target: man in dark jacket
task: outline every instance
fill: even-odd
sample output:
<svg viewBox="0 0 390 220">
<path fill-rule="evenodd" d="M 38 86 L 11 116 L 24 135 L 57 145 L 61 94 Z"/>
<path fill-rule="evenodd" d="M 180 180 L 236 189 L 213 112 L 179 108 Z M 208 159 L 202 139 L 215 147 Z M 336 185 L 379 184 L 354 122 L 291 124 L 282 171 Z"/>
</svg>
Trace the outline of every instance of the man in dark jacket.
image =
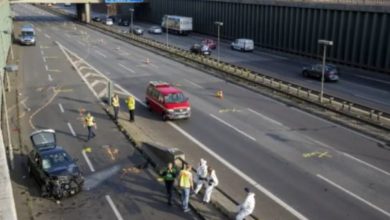
<svg viewBox="0 0 390 220">
<path fill-rule="evenodd" d="M 175 179 L 177 175 L 177 170 L 174 168 L 172 163 L 168 163 L 168 164 L 167 168 L 162 171 L 161 174 L 162 177 L 165 183 L 166 188 L 167 192 L 168 200 L 168 205 L 172 205 L 173 190 L 174 184 Z"/>
</svg>

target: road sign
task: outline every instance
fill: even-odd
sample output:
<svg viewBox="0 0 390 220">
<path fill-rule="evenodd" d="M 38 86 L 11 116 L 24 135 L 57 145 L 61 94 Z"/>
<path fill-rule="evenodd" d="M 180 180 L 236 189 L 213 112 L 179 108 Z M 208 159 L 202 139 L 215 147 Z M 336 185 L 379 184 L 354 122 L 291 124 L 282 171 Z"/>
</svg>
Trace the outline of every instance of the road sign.
<svg viewBox="0 0 390 220">
<path fill-rule="evenodd" d="M 143 0 L 105 0 L 105 3 L 142 3 L 145 1 Z"/>
</svg>

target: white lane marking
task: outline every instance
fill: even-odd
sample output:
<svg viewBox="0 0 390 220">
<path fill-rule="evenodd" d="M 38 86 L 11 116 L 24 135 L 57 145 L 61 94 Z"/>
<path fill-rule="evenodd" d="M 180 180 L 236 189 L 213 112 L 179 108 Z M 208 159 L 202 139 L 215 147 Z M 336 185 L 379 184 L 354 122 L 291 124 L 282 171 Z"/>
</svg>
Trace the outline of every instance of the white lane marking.
<svg viewBox="0 0 390 220">
<path fill-rule="evenodd" d="M 377 78 L 366 77 L 368 76 L 355 75 L 356 77 L 366 79 L 373 81 L 375 81 L 381 83 L 389 84 L 390 86 L 390 82 L 385 82 L 387 81 L 376 79 Z"/>
<path fill-rule="evenodd" d="M 106 87 L 100 91 L 98 95 L 100 98 L 107 94 L 107 88 Z"/>
<path fill-rule="evenodd" d="M 345 156 L 356 161 L 365 165 L 382 173 L 386 175 L 390 176 L 390 173 L 375 166 L 368 163 L 353 156 L 344 152 L 343 151 L 344 156 Z"/>
<path fill-rule="evenodd" d="M 45 67 L 46 71 L 48 71 L 48 67 L 45 63 Z"/>
<path fill-rule="evenodd" d="M 105 84 L 105 82 L 101 80 L 95 80 L 91 83 L 91 87 L 94 87 L 98 84 Z"/>
<path fill-rule="evenodd" d="M 103 57 L 105 57 L 106 59 L 107 56 L 101 52 L 97 50 L 94 51 Z"/>
<path fill-rule="evenodd" d="M 191 81 L 192 80 L 185 79 L 184 80 L 193 85 L 196 87 L 203 89 L 204 88 L 200 85 Z"/>
<path fill-rule="evenodd" d="M 52 74 L 48 74 L 48 79 L 49 81 L 53 81 L 53 79 L 51 75 Z"/>
<path fill-rule="evenodd" d="M 36 28 L 37 30 L 37 31 L 41 32 L 41 29 L 40 28 Z"/>
<path fill-rule="evenodd" d="M 269 191 L 261 185 L 245 174 L 211 150 L 205 145 L 196 139 L 178 126 L 172 122 L 168 121 L 167 123 L 171 126 L 189 139 L 211 155 L 239 176 L 248 182 L 254 187 L 263 193 L 288 211 L 295 216 L 300 220 L 309 220 L 305 216 L 300 213 L 283 201 Z M 116 84 L 115 86 L 121 90 L 126 94 L 134 96 L 138 103 L 139 103 L 146 108 L 146 104 L 140 99 L 133 94 L 124 89 L 121 85 Z M 77 72 L 97 99 L 100 100 L 98 96 L 91 86 L 90 86 L 88 82 L 83 76 L 80 71 L 76 70 Z M 71 59 L 67 53 L 68 52 L 74 54 L 59 43 L 61 49 L 69 61 L 74 64 Z M 95 70 L 103 76 L 105 76 L 99 70 Z M 88 62 L 84 61 L 86 64 L 90 65 Z M 76 56 L 81 59 L 83 58 Z"/>
<path fill-rule="evenodd" d="M 275 195 L 273 194 L 261 185 L 241 171 L 235 167 L 216 153 L 210 149 L 205 145 L 196 139 L 177 125 L 174 123 L 169 121 L 168 124 L 169 124 L 178 131 L 185 136 L 204 150 L 218 160 L 223 164 L 230 169 L 239 176 L 248 182 L 254 187 L 263 193 L 288 211 L 299 219 L 302 220 L 308 220 L 307 218 L 279 198 Z"/>
<path fill-rule="evenodd" d="M 275 124 L 280 126 L 284 126 L 283 124 L 277 121 L 262 114 L 250 108 L 247 109 L 254 114 L 255 114 L 262 118 L 263 119 Z"/>
<path fill-rule="evenodd" d="M 48 34 L 44 34 L 45 37 L 50 39 L 51 38 Z"/>
<path fill-rule="evenodd" d="M 41 52 L 42 56 L 44 56 L 44 52 L 41 48 Z"/>
<path fill-rule="evenodd" d="M 368 101 L 377 103 L 385 105 L 390 105 L 390 103 L 382 101 L 377 100 L 373 97 L 371 97 L 363 95 L 356 94 L 352 94 L 353 96 L 364 99 Z"/>
<path fill-rule="evenodd" d="M 105 195 L 105 197 L 112 209 L 115 215 L 118 220 L 123 220 L 123 218 L 119 212 L 117 208 L 113 202 L 110 196 L 109 195 Z"/>
<path fill-rule="evenodd" d="M 61 112 L 64 113 L 64 109 L 61 103 L 58 104 L 58 105 L 60 109 Z"/>
<path fill-rule="evenodd" d="M 70 123 L 69 121 L 67 124 L 69 128 L 69 129 L 74 137 L 75 135 L 76 137 L 76 134 L 71 124 Z"/>
<path fill-rule="evenodd" d="M 208 114 L 212 117 L 220 122 L 233 129 L 239 133 L 254 141 L 255 141 L 257 140 L 253 137 L 247 134 L 243 131 L 237 128 L 223 120 L 216 116 L 212 114 Z"/>
<path fill-rule="evenodd" d="M 130 68 L 127 67 L 121 64 L 119 64 L 121 67 L 133 73 L 135 73 L 135 71 Z"/>
<path fill-rule="evenodd" d="M 91 171 L 91 172 L 95 172 L 95 170 L 85 151 L 86 150 L 82 150 L 82 154 L 87 163 L 88 166 Z"/>
<path fill-rule="evenodd" d="M 339 185 L 330 180 L 319 174 L 316 175 L 316 176 L 321 179 L 333 186 L 346 193 L 358 200 L 373 208 L 389 217 L 390 217 L 390 213 L 382 209 L 368 201 L 357 195 L 353 193 Z"/>
</svg>

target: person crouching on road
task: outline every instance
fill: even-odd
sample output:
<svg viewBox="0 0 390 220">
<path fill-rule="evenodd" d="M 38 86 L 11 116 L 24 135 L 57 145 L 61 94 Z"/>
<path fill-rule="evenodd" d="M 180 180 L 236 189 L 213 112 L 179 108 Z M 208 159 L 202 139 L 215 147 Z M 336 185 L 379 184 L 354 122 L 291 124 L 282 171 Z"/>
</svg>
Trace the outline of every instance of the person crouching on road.
<svg viewBox="0 0 390 220">
<path fill-rule="evenodd" d="M 247 192 L 247 195 L 243 203 L 239 206 L 239 210 L 236 217 L 236 220 L 241 220 L 245 219 L 245 217 L 249 216 L 253 211 L 255 207 L 255 197 L 254 199 L 255 194 L 252 192 L 251 192 L 249 188 L 247 188 L 243 189 Z"/>
<path fill-rule="evenodd" d="M 207 161 L 202 158 L 201 158 L 197 169 L 196 180 L 196 188 L 194 192 L 196 195 L 200 191 L 204 184 L 208 184 L 206 182 L 206 178 L 208 174 L 207 171 L 208 170 L 207 165 Z"/>
<path fill-rule="evenodd" d="M 129 112 L 129 121 L 132 122 L 134 121 L 135 103 L 136 104 L 134 96 L 130 95 L 125 102 L 127 103 Z"/>
<path fill-rule="evenodd" d="M 114 112 L 114 118 L 116 122 L 118 120 L 118 116 L 120 105 L 120 100 L 118 94 L 115 94 L 112 98 L 112 104 Z"/>
<path fill-rule="evenodd" d="M 173 190 L 175 179 L 177 175 L 177 170 L 174 168 L 172 163 L 168 163 L 168 165 L 161 173 L 161 175 L 165 183 L 167 193 L 168 201 L 168 205 L 172 205 Z"/>
<path fill-rule="evenodd" d="M 88 112 L 86 117 L 84 119 L 84 127 L 87 126 L 88 132 L 88 137 L 87 141 L 88 141 L 92 138 L 96 136 L 96 135 L 93 130 L 93 128 L 97 129 L 96 123 L 94 117 L 90 114 L 92 113 Z"/>
<path fill-rule="evenodd" d="M 191 165 L 187 165 L 180 171 L 179 176 L 179 185 L 181 192 L 181 199 L 183 211 L 186 212 L 190 211 L 188 204 L 189 202 L 190 191 L 193 190 L 193 179 L 191 171 L 192 167 Z"/>
<path fill-rule="evenodd" d="M 210 201 L 212 192 L 214 188 L 215 187 L 217 186 L 219 182 L 214 169 L 212 169 L 209 165 L 208 170 L 208 175 L 206 178 L 206 188 L 205 193 L 203 198 L 203 202 L 205 203 L 209 203 Z"/>
</svg>

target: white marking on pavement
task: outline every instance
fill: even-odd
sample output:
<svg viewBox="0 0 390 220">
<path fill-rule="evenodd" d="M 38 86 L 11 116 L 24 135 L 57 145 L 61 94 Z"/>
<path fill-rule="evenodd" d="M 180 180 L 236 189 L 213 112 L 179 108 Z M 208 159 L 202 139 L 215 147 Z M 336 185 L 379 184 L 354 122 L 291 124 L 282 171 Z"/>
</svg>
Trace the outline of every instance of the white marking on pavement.
<svg viewBox="0 0 390 220">
<path fill-rule="evenodd" d="M 283 124 L 277 121 L 262 114 L 258 112 L 253 110 L 254 109 L 248 108 L 248 110 L 254 114 L 255 114 L 262 118 L 263 119 L 275 124 L 279 125 L 280 126 L 284 126 Z"/>
<path fill-rule="evenodd" d="M 356 94 L 352 94 L 353 96 L 364 99 L 368 101 L 369 101 L 385 105 L 390 105 L 390 103 L 388 102 L 376 100 L 374 97 L 371 97 L 363 95 Z M 376 98 L 378 98 L 377 96 Z"/>
<path fill-rule="evenodd" d="M 328 179 L 319 174 L 316 175 L 316 176 L 333 186 L 346 193 L 358 200 L 373 208 L 389 217 L 390 217 L 390 213 L 382 209 L 368 201 L 357 195 L 353 193 L 339 185 Z"/>
<path fill-rule="evenodd" d="M 44 56 L 44 52 L 41 48 L 41 52 L 42 56 Z"/>
<path fill-rule="evenodd" d="M 220 122 L 233 129 L 239 133 L 254 141 L 255 141 L 257 140 L 253 137 L 247 134 L 243 131 L 237 128 L 223 120 L 216 116 L 212 114 L 208 114 L 212 117 Z"/>
<path fill-rule="evenodd" d="M 45 63 L 45 67 L 46 71 L 48 71 L 48 67 Z"/>
<path fill-rule="evenodd" d="M 95 52 L 103 57 L 105 57 L 106 59 L 107 56 L 101 52 L 97 50 L 95 50 Z"/>
<path fill-rule="evenodd" d="M 389 84 L 390 86 L 390 82 L 384 81 L 386 80 L 381 80 L 374 78 L 369 77 L 360 75 L 355 75 L 356 77 L 370 80 L 375 81 L 381 83 Z"/>
<path fill-rule="evenodd" d="M 48 75 L 48 79 L 49 81 L 53 81 L 52 77 L 49 73 Z"/>
<path fill-rule="evenodd" d="M 104 84 L 104 81 L 100 80 L 95 80 L 91 83 L 91 87 L 95 87 L 97 84 L 102 83 Z"/>
<path fill-rule="evenodd" d="M 113 202 L 110 196 L 109 195 L 105 195 L 105 197 L 112 209 L 115 215 L 118 220 L 123 220 L 123 218 L 119 212 L 117 208 Z"/>
<path fill-rule="evenodd" d="M 69 128 L 69 129 L 74 137 L 75 135 L 76 137 L 76 134 L 71 124 L 70 123 L 69 121 L 67 124 Z"/>
<path fill-rule="evenodd" d="M 119 64 L 121 67 L 133 73 L 135 73 L 135 71 L 130 68 L 127 67 L 121 64 Z"/>
<path fill-rule="evenodd" d="M 99 98 L 100 96 L 100 98 L 107 94 L 107 89 L 105 86 L 104 90 L 103 88 L 98 95 Z"/>
<path fill-rule="evenodd" d="M 199 141 L 182 129 L 179 126 L 172 122 L 166 122 L 169 124 L 177 130 L 208 153 L 218 160 L 223 164 L 230 169 L 235 173 L 248 182 L 254 187 L 263 193 L 288 211 L 299 219 L 302 220 L 308 220 L 307 218 L 286 203 L 280 199 L 254 180 L 238 169 L 231 164 L 216 153 L 210 149 L 205 145 Z"/>
<path fill-rule="evenodd" d="M 45 37 L 50 39 L 51 38 L 48 34 L 44 34 Z"/>
<path fill-rule="evenodd" d="M 184 79 L 184 80 L 193 85 L 196 87 L 203 89 L 203 87 L 196 83 L 195 83 L 190 80 L 186 79 Z"/>
<path fill-rule="evenodd" d="M 85 151 L 86 150 L 82 150 L 82 154 L 87 163 L 88 166 L 91 171 L 91 172 L 95 172 L 95 170 Z"/>
<path fill-rule="evenodd" d="M 39 28 L 36 29 L 40 32 L 41 32 L 41 29 Z"/>
<path fill-rule="evenodd" d="M 64 113 L 64 109 L 61 103 L 58 104 L 58 105 L 60 109 L 61 112 Z"/>
<path fill-rule="evenodd" d="M 390 176 L 390 173 L 375 166 L 368 163 L 353 156 L 344 152 L 342 153 L 347 157 L 356 161 L 365 165 L 382 173 L 386 175 Z"/>
</svg>

